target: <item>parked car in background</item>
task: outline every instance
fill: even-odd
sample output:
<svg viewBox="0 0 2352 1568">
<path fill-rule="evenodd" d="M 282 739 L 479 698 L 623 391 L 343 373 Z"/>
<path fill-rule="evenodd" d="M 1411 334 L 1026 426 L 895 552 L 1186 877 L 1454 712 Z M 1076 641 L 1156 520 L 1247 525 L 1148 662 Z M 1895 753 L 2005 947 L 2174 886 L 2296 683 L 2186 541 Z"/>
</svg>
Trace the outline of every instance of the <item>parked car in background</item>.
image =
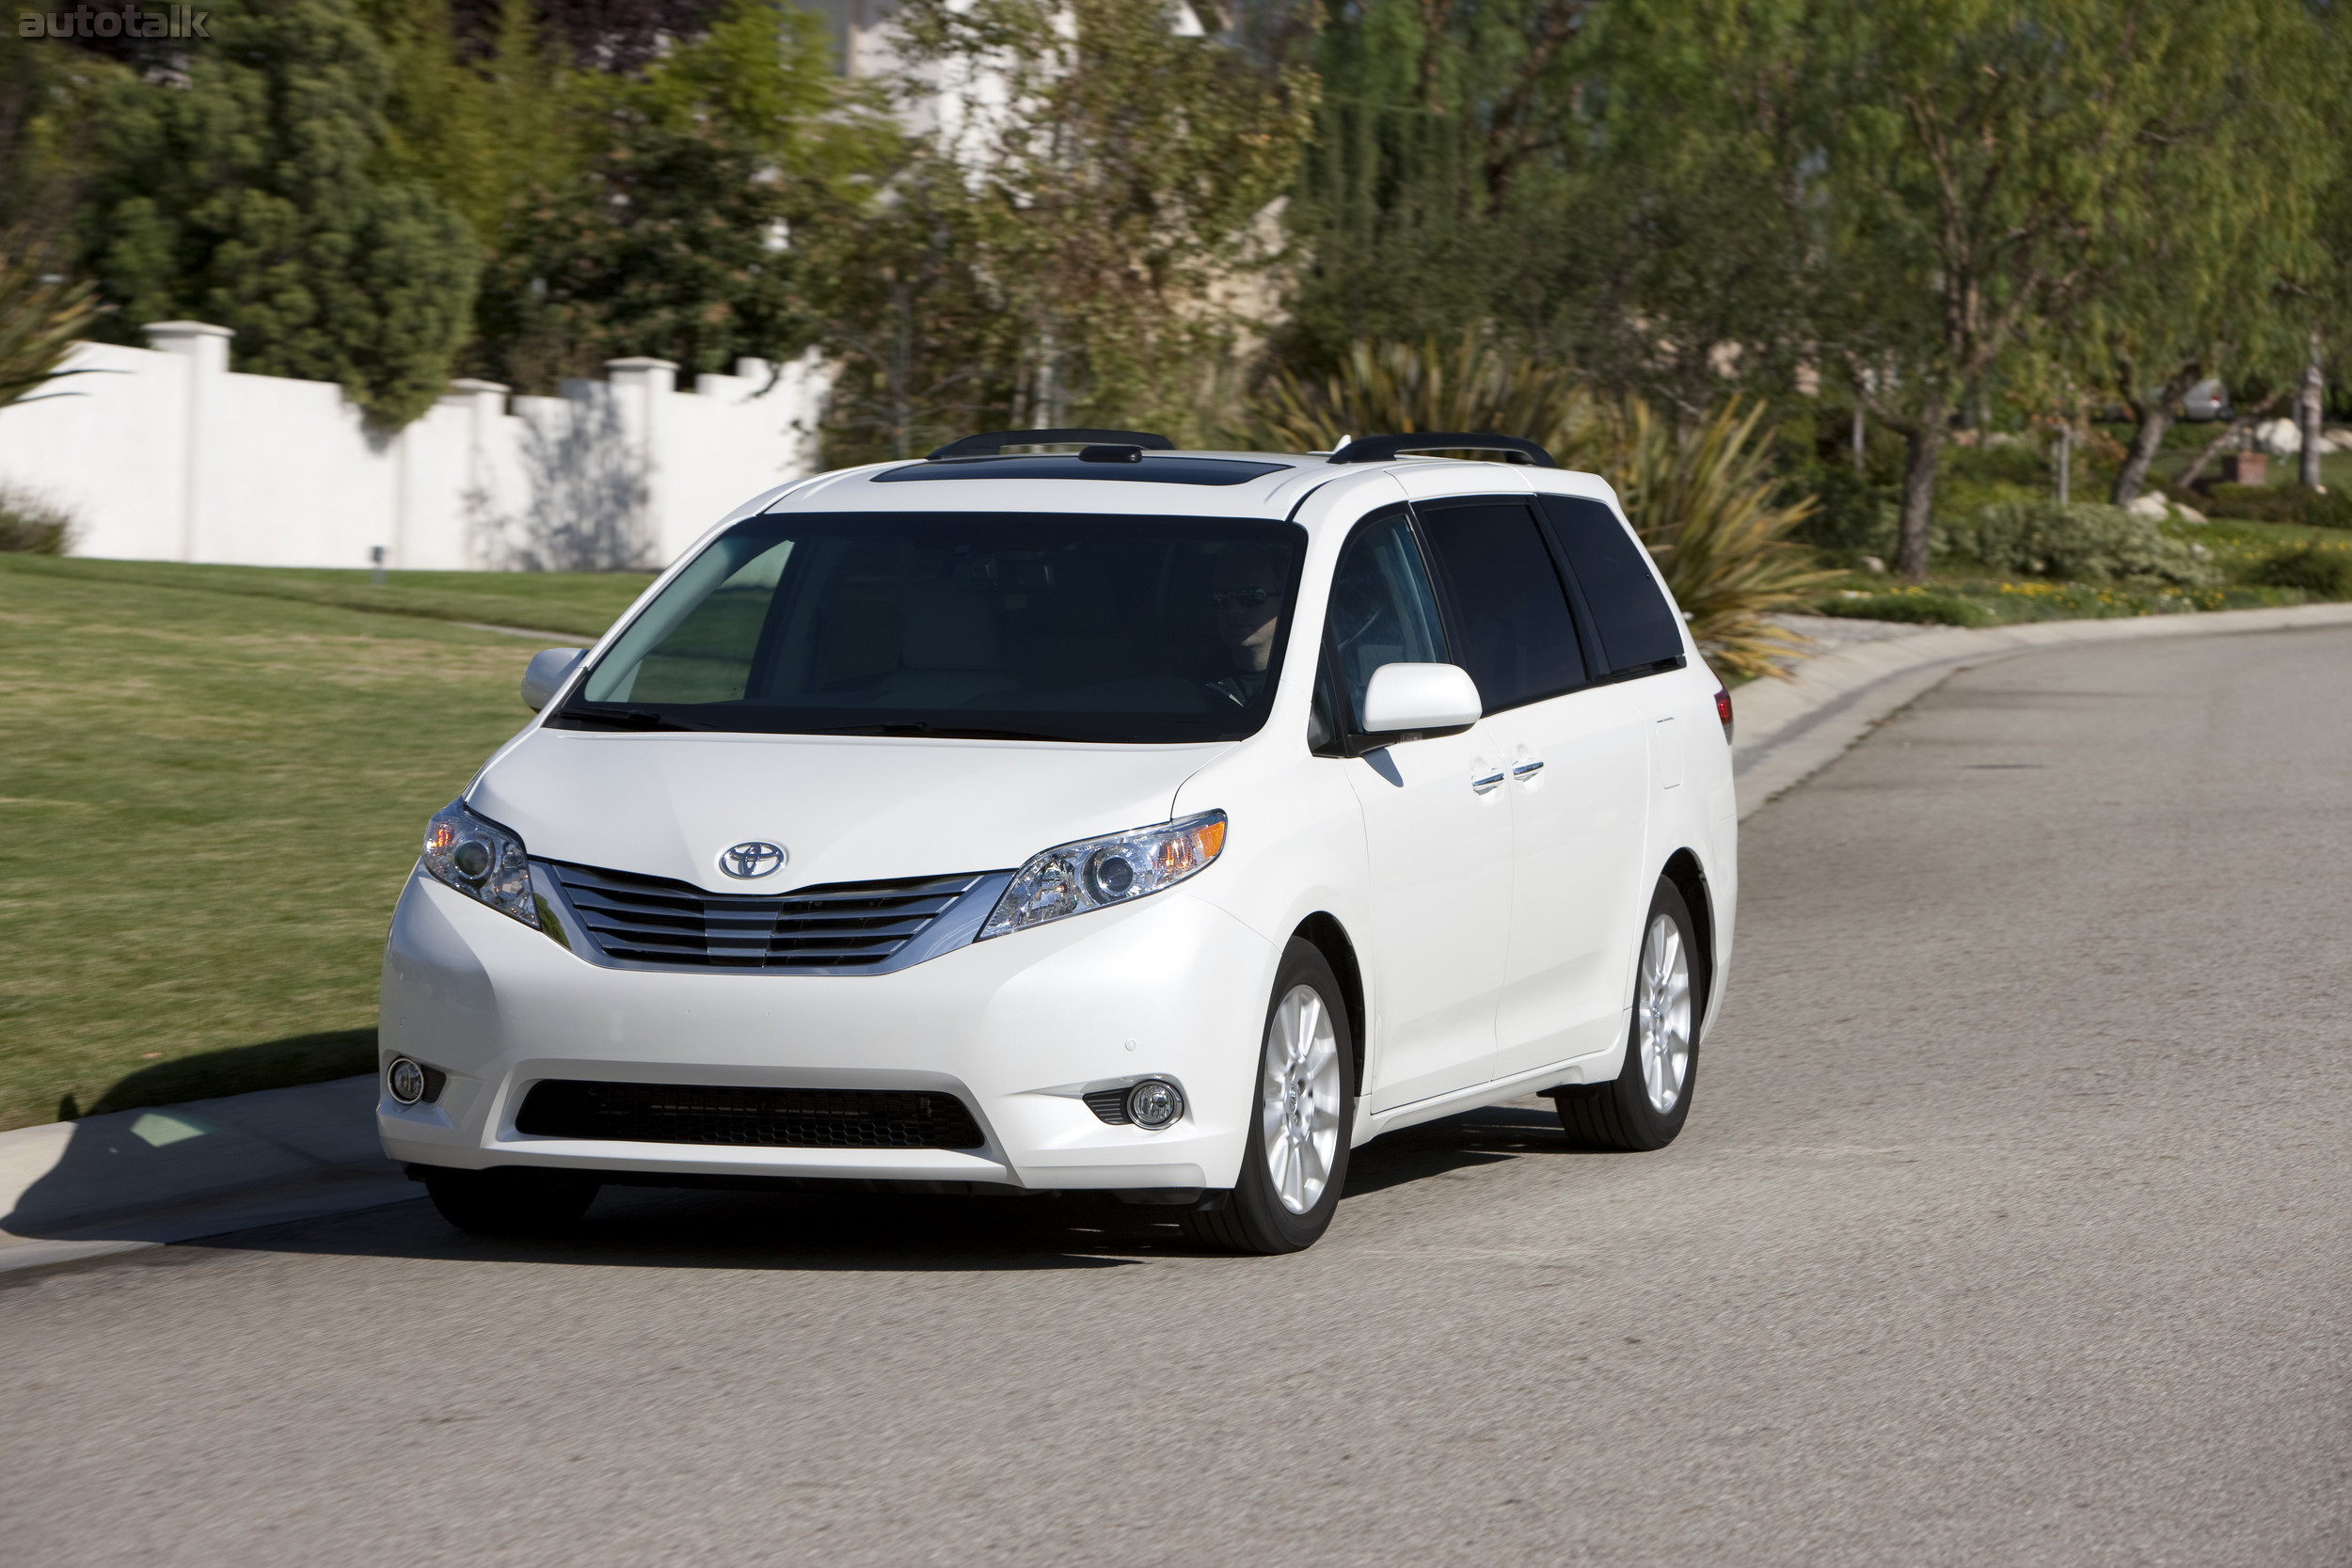
<svg viewBox="0 0 2352 1568">
<path fill-rule="evenodd" d="M 1580 1138 L 1623 1150 L 1661 1148 L 1682 1129 L 1731 954 L 1737 863 L 1729 707 L 1608 486 L 1518 440 L 1468 436 L 1364 438 L 1328 455 L 1179 451 L 1139 432 L 1020 432 L 968 438 L 926 458 L 834 472 L 755 498 L 683 556 L 593 650 L 538 655 L 524 684 L 536 716 L 433 821 L 391 927 L 383 972 L 381 1137 L 455 1224 L 487 1230 L 550 1227 L 580 1216 L 601 1184 L 792 1180 L 979 1192 L 1103 1191 L 1168 1209 L 1203 1244 L 1269 1254 L 1311 1245 L 1332 1221 L 1353 1147 L 1389 1131 L 1540 1089 Z M 1497 451 L 1510 462 L 1416 456 L 1432 449 Z"/>
</svg>

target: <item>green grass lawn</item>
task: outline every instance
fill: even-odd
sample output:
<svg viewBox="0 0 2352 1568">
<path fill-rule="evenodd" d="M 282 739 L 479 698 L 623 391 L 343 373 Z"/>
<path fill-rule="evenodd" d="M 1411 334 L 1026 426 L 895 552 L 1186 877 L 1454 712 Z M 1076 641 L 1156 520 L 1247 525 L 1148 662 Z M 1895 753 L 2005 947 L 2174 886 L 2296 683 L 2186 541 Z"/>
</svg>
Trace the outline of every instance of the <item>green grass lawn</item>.
<svg viewBox="0 0 2352 1568">
<path fill-rule="evenodd" d="M 2058 619 L 2105 618 L 2301 604 L 2310 596 L 2303 590 L 2257 584 L 2247 580 L 2265 559 L 2303 544 L 2352 554 L 2352 534 L 2345 531 L 2229 519 L 2201 524 L 2167 524 L 2169 531 L 2205 546 L 2229 579 L 2214 589 L 2189 589 L 1993 578 L 1963 562 L 1938 561 L 1923 585 L 1905 585 L 1880 575 L 1852 570 L 1827 584 L 1815 595 L 1814 607 L 1824 613 L 1980 626 Z"/>
<path fill-rule="evenodd" d="M 24 569 L 118 586 L 200 589 L 208 593 L 281 600 L 380 613 L 554 631 L 588 640 L 601 634 L 652 580 L 652 573 L 547 573 L 389 572 L 384 586 L 374 586 L 367 570 L 294 569 L 61 558 L 16 557 Z"/>
<path fill-rule="evenodd" d="M 397 574 L 379 591 L 363 572 L 290 572 L 0 555 L 0 1129 L 82 1112 L 176 1101 L 370 1070 L 382 935 L 429 814 L 460 792 L 482 759 L 528 718 L 516 690 L 532 642 L 449 624 L 451 617 L 595 635 L 644 586 L 644 576 Z"/>
</svg>

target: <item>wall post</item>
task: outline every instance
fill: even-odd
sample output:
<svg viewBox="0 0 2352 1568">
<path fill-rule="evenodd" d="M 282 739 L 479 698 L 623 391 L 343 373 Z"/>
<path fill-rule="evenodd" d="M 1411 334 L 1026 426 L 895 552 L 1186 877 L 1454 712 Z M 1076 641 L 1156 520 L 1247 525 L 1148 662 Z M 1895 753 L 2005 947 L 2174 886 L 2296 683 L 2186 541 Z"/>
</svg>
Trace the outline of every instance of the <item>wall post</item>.
<svg viewBox="0 0 2352 1568">
<path fill-rule="evenodd" d="M 229 344 L 234 329 L 197 322 L 176 321 L 145 324 L 141 329 L 152 350 L 179 356 L 188 360 L 183 432 L 184 450 L 180 503 L 180 560 L 192 562 L 201 560 L 206 543 L 204 487 L 207 476 L 203 459 L 207 432 L 208 405 L 214 403 L 229 369 Z"/>
</svg>

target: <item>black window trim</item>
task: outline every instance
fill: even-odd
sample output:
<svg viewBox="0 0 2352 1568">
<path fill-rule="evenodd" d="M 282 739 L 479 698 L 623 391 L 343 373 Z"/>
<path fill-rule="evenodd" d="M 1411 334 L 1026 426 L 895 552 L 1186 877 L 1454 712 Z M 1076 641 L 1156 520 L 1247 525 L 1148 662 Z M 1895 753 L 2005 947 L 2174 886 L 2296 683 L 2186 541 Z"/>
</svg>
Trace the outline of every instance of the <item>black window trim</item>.
<svg viewBox="0 0 2352 1568">
<path fill-rule="evenodd" d="M 1450 650 L 1455 639 L 1455 627 L 1467 622 L 1455 603 L 1454 586 L 1440 552 L 1432 548 L 1420 516 L 1420 509 L 1442 510 L 1457 506 L 1503 504 L 1521 506 L 1536 522 L 1539 538 L 1549 552 L 1567 607 L 1585 671 L 1584 682 L 1525 698 L 1507 706 L 1484 709 L 1488 717 L 1580 692 L 1612 682 L 1613 676 L 1595 676 L 1595 670 L 1605 668 L 1606 660 L 1598 655 L 1597 635 L 1591 630 L 1591 616 L 1565 556 L 1534 493 L 1522 492 L 1451 496 L 1408 501 L 1417 539 L 1430 566 Z"/>
<path fill-rule="evenodd" d="M 1568 552 L 1547 508 L 1540 503 L 1547 495 L 1562 499 L 1585 500 L 1602 506 L 1617 528 L 1629 527 L 1615 509 L 1597 497 L 1539 491 L 1533 508 L 1569 594 L 1579 629 L 1580 641 L 1585 650 L 1588 674 L 1592 686 L 1612 685 L 1683 669 L 1689 664 L 1686 654 L 1613 670 L 1598 640 L 1597 622 Z M 1659 592 L 1671 611 L 1679 614 L 1670 594 L 1661 586 Z M 1635 534 L 1635 542 L 1647 559 L 1647 548 Z"/>
</svg>

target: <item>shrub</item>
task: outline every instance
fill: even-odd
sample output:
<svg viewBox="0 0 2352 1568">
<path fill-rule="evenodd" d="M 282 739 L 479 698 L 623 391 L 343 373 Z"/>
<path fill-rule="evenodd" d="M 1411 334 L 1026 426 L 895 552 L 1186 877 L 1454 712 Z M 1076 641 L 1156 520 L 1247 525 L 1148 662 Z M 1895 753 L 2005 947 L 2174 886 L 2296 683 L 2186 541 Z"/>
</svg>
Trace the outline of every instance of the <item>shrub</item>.
<svg viewBox="0 0 2352 1568">
<path fill-rule="evenodd" d="M 1848 556 L 1867 553 L 1892 556 L 1898 530 L 1897 503 L 1889 487 L 1873 484 L 1850 466 L 1822 466 L 1793 477 L 1790 488 L 1798 494 L 1811 494 L 1817 509 L 1797 525 L 1791 537 L 1818 549 Z"/>
<path fill-rule="evenodd" d="M 75 519 L 69 511 L 24 490 L 0 485 L 0 552 L 61 555 L 69 550 L 75 529 Z"/>
<path fill-rule="evenodd" d="M 2316 597 L 2333 600 L 2352 599 L 2352 554 L 2342 548 L 2317 545 L 2308 545 L 2276 553 L 2264 560 L 2251 575 L 2251 581 L 2262 585 L 2302 589 Z"/>
<path fill-rule="evenodd" d="M 1989 624 L 1991 616 L 1979 604 L 1949 594 L 1890 593 L 1861 597 L 1832 600 L 1815 607 L 1818 612 L 1829 616 L 1922 624 L 1976 626 Z"/>
<path fill-rule="evenodd" d="M 2288 485 L 2217 484 L 2206 494 L 2204 511 L 2214 517 L 2310 526 L 2352 529 L 2352 487 L 2322 492 Z"/>
<path fill-rule="evenodd" d="M 2194 589 L 2217 585 L 2222 576 L 2206 552 L 2167 535 L 2155 522 L 2110 505 L 2039 500 L 1990 504 L 1949 531 L 1950 546 L 1994 571 L 2078 581 L 2148 580 Z"/>
</svg>

